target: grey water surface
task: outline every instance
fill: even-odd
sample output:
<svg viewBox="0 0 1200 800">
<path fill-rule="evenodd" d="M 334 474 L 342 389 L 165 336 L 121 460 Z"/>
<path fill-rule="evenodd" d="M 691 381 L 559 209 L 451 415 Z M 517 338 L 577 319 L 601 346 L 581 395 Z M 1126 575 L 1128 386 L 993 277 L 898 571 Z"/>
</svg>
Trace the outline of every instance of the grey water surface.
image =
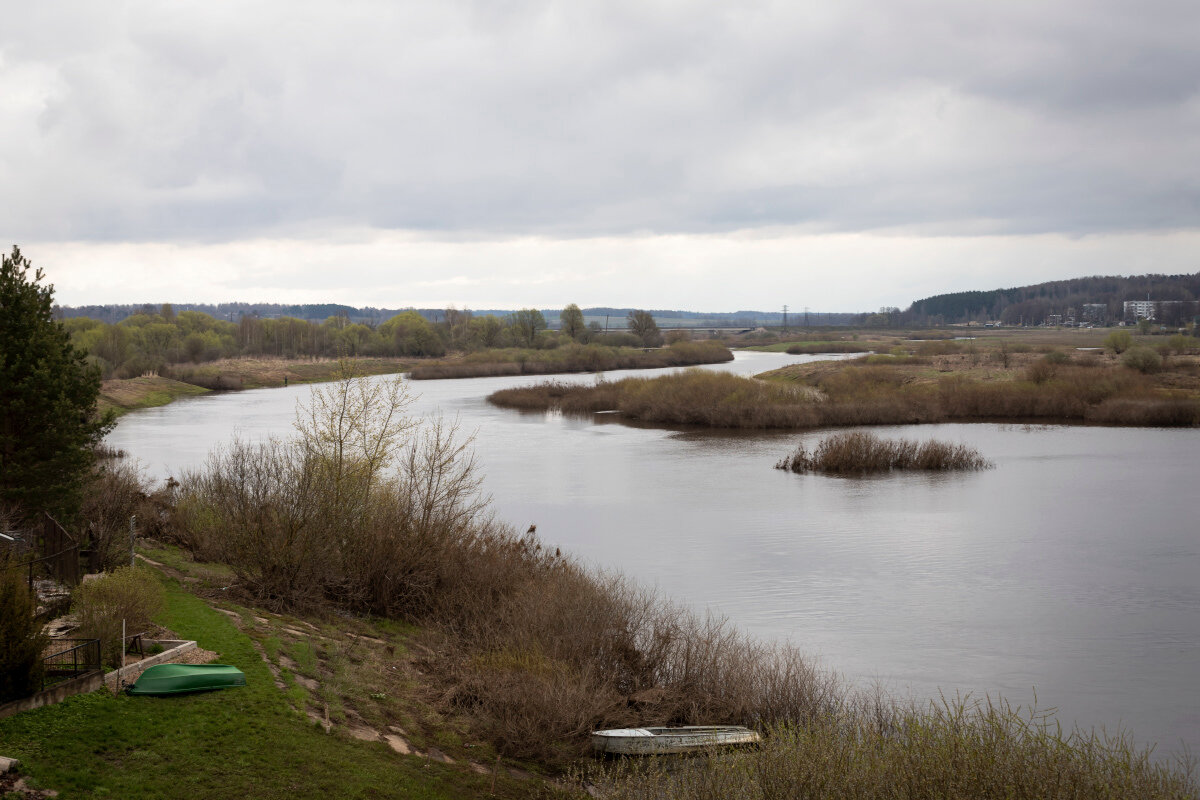
<svg viewBox="0 0 1200 800">
<path fill-rule="evenodd" d="M 961 693 L 1000 695 L 1015 703 L 1055 707 L 1064 724 L 1132 732 L 1140 745 L 1156 743 L 1158 758 L 1200 748 L 1200 522 L 1195 491 L 1200 473 L 1200 430 L 965 424 L 875 428 L 879 435 L 966 442 L 996 464 L 986 472 L 849 479 L 785 473 L 771 467 L 801 442 L 811 446 L 829 432 L 739 434 L 631 427 L 601 415 L 594 420 L 492 408 L 484 398 L 498 388 L 546 380 L 521 377 L 412 382 L 417 414 L 441 413 L 476 435 L 475 448 L 499 517 L 523 529 L 534 522 L 543 541 L 594 565 L 619 570 L 698 610 L 712 610 L 755 635 L 791 642 L 856 682 L 922 698 Z M 233 439 L 287 434 L 308 386 L 201 396 L 126 415 L 109 438 L 159 480 L 199 466 L 214 447 Z M 730 364 L 708 367 L 750 374 L 817 357 L 743 352 Z M 577 374 L 554 379 L 589 382 L 597 376 Z"/>
</svg>

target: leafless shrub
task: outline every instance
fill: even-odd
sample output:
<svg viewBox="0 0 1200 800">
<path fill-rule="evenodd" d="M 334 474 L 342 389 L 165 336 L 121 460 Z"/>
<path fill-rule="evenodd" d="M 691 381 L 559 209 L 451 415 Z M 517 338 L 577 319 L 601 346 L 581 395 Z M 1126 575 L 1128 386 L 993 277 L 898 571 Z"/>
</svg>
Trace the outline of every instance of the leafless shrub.
<svg viewBox="0 0 1200 800">
<path fill-rule="evenodd" d="M 97 552 L 101 568 L 107 570 L 128 562 L 131 518 L 137 517 L 137 532 L 144 536 L 155 536 L 162 532 L 167 512 L 166 505 L 148 491 L 148 487 L 134 464 L 121 459 L 106 458 L 98 460 L 84 486 L 80 515 L 87 531 L 90 547 Z"/>
</svg>

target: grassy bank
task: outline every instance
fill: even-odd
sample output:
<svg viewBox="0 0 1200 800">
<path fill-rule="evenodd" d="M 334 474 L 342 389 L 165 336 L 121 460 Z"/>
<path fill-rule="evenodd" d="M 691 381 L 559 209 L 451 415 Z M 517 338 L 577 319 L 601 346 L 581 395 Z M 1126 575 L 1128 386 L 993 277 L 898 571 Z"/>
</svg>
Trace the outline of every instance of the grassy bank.
<svg viewBox="0 0 1200 800">
<path fill-rule="evenodd" d="M 633 378 L 591 386 L 567 386 L 553 383 L 496 392 L 488 400 L 500 406 L 531 410 L 560 409 L 570 414 L 615 410 L 627 419 L 650 423 L 735 428 L 797 428 L 1001 420 L 1148 426 L 1200 426 L 1200 358 L 1194 355 L 1172 355 L 1158 367 L 1144 371 L 1125 354 L 1018 351 L 1003 345 L 986 352 L 949 352 L 921 354 L 921 349 L 942 350 L 954 343 L 932 341 L 890 354 L 836 362 L 815 362 L 790 366 L 752 378 L 697 372 L 645 380 Z"/>
<path fill-rule="evenodd" d="M 222 391 L 276 387 L 299 383 L 311 383 L 335 380 L 339 377 L 339 361 L 335 359 L 304 359 L 237 358 L 196 365 L 188 364 L 170 366 L 161 374 L 128 379 L 111 379 L 103 382 L 99 402 L 100 413 L 113 409 L 119 415 L 135 409 L 165 405 L 180 397 L 192 396 L 215 390 Z M 386 358 L 363 358 L 355 361 L 356 369 L 364 375 L 391 374 L 409 369 L 411 361 Z"/>
<path fill-rule="evenodd" d="M 35 787 L 59 791 L 62 798 L 278 798 L 288 800 L 299 797 L 402 798 L 533 797 L 543 788 L 540 780 L 512 776 L 503 767 L 495 779 L 480 768 L 490 750 L 475 754 L 449 721 L 441 720 L 441 751 L 408 718 L 409 742 L 422 747 L 425 757 L 402 756 L 382 741 L 360 741 L 354 733 L 363 730 L 344 723 L 358 714 L 339 689 L 352 679 L 328 669 L 332 661 L 350 666 L 368 661 L 370 651 L 404 650 L 405 636 L 375 629 L 367 622 L 328 624 L 254 612 L 222 613 L 168 579 L 168 610 L 162 622 L 179 635 L 219 654 L 219 660 L 244 670 L 248 685 L 235 690 L 162 698 L 117 696 L 102 691 L 0 720 L 1 754 L 20 759 L 23 776 Z M 373 684 L 343 687 L 353 696 L 394 691 L 381 683 L 378 669 Z M 330 733 L 303 713 L 315 706 L 335 721 Z M 214 568 L 202 568 L 186 580 L 201 587 Z M 317 679 L 332 685 L 327 690 L 307 690 Z M 391 660 L 391 666 L 409 661 L 402 656 Z M 454 753 L 450 764 L 440 753 Z M 473 754 L 475 767 L 465 759 Z"/>
<path fill-rule="evenodd" d="M 123 380 L 116 379 L 103 381 L 97 404 L 98 409 L 102 414 L 112 409 L 119 415 L 132 410 L 166 405 L 180 397 L 194 396 L 207 393 L 209 389 L 175 380 L 158 376 L 146 376 Z"/>
<path fill-rule="evenodd" d="M 458 359 L 425 362 L 414 367 L 411 373 L 413 379 L 431 379 L 487 377 L 506 375 L 535 375 L 607 371 L 621 369 L 642 369 L 715 363 L 732 360 L 733 355 L 724 345 L 711 341 L 677 342 L 665 348 L 650 349 L 572 344 L 548 350 L 536 350 L 513 348 L 489 350 L 473 353 Z"/>
</svg>

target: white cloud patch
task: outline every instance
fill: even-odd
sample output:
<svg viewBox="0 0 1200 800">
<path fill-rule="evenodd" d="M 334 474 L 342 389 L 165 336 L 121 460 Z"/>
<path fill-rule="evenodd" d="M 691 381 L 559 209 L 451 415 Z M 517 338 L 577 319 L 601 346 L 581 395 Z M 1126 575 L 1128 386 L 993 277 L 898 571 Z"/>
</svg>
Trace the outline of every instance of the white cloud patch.
<svg viewBox="0 0 1200 800">
<path fill-rule="evenodd" d="M 342 302 L 353 306 L 506 308 L 614 305 L 705 310 L 773 309 L 787 303 L 791 308 L 855 311 L 886 306 L 907 306 L 914 299 L 942 292 L 1021 285 L 1045 278 L 1137 272 L 1177 273 L 1191 270 L 1200 244 L 1200 233 L 1103 235 L 1074 238 L 1059 235 L 938 237 L 854 233 L 820 234 L 775 229 L 769 232 L 700 235 L 690 234 L 559 239 L 539 237 L 460 241 L 386 232 L 349 232 L 330 240 L 260 239 L 224 244 L 34 243 L 26 249 L 56 282 L 56 301 L 68 305 L 113 302 L 219 302 L 231 299 L 295 303 Z"/>
</svg>

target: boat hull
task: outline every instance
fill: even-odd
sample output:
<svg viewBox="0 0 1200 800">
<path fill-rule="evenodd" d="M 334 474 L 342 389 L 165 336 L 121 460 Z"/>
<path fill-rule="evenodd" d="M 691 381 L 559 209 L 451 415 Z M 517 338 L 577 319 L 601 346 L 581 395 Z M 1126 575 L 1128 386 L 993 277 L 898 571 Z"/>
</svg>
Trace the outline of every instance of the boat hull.
<svg viewBox="0 0 1200 800">
<path fill-rule="evenodd" d="M 661 728 L 619 729 L 593 732 L 591 739 L 594 753 L 601 755 L 655 755 L 684 753 L 718 747 L 753 744 L 762 740 L 757 732 L 741 726 L 690 726 L 689 727 Z"/>
<path fill-rule="evenodd" d="M 162 664 L 148 667 L 126 691 L 132 695 L 148 695 L 157 696 L 216 690 L 246 685 L 243 671 L 232 666 L 215 664 L 201 665 L 175 664 Z"/>
</svg>

